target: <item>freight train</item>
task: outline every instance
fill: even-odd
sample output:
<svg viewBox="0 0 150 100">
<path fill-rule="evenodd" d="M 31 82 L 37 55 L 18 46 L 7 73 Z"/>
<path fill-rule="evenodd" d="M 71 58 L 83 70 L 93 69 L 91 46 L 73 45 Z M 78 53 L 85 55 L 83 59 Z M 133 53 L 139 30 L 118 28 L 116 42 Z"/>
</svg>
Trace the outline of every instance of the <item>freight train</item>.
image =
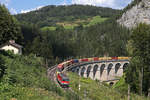
<svg viewBox="0 0 150 100">
<path fill-rule="evenodd" d="M 59 65 L 58 63 L 57 70 L 56 74 L 58 83 L 63 87 L 69 87 L 69 79 L 63 72 L 64 69 L 69 66 L 74 64 L 86 62 L 90 62 L 94 61 L 92 62 L 97 61 L 104 61 L 108 60 L 106 61 L 111 60 L 128 60 L 131 58 L 129 57 L 99 57 L 101 58 L 97 57 L 92 57 L 94 58 L 88 58 L 78 59 L 74 59 L 60 63 Z"/>
</svg>

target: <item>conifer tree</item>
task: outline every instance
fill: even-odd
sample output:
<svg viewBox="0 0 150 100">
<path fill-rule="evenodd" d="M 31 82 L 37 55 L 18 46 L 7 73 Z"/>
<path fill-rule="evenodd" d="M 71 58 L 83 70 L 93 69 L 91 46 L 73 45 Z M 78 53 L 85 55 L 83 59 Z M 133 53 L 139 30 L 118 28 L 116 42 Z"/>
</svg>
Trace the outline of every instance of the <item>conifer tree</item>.
<svg viewBox="0 0 150 100">
<path fill-rule="evenodd" d="M 7 41 L 12 39 L 17 41 L 20 42 L 22 38 L 22 35 L 21 34 L 19 25 L 16 19 L 11 15 L 10 14 L 6 7 L 4 5 L 0 5 L 0 44 L 7 42 Z"/>
<path fill-rule="evenodd" d="M 4 62 L 1 56 L 0 57 L 0 82 L 1 80 L 1 79 L 5 73 L 6 66 L 5 68 L 4 63 Z"/>
<path fill-rule="evenodd" d="M 128 82 L 131 86 L 131 90 L 140 94 L 142 94 L 143 91 L 145 93 L 143 94 L 148 94 L 148 90 L 150 87 L 150 69 L 150 38 L 150 26 L 145 24 L 140 24 L 136 27 L 138 28 L 133 29 L 130 41 L 130 47 L 132 47 L 130 52 L 133 54 L 131 54 L 132 58 L 130 64 L 129 68 L 128 66 L 127 76 L 127 80 Z"/>
</svg>

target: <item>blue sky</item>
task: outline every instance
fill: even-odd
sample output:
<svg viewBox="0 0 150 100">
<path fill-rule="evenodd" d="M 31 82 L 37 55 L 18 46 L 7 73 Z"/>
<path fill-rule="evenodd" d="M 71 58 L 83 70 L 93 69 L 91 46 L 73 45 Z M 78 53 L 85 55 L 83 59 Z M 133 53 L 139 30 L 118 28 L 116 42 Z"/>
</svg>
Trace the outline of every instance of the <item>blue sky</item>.
<svg viewBox="0 0 150 100">
<path fill-rule="evenodd" d="M 121 9 L 128 5 L 131 1 L 132 0 L 0 0 L 1 5 L 2 4 L 5 4 L 7 8 L 8 8 L 11 13 L 11 14 L 24 13 L 31 11 L 31 10 L 35 10 L 47 5 L 64 5 L 79 4 L 88 5 L 86 4 L 90 5 L 99 6 L 108 7 L 116 9 Z"/>
</svg>

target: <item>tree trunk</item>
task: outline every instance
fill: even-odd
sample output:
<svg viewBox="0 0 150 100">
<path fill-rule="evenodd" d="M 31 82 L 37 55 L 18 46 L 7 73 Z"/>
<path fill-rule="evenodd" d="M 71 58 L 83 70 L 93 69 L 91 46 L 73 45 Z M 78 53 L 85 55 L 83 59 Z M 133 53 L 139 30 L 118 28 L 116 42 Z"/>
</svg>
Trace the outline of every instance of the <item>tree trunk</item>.
<svg viewBox="0 0 150 100">
<path fill-rule="evenodd" d="M 48 67 L 48 61 L 46 57 L 45 61 L 45 65 L 47 69 Z"/>
<path fill-rule="evenodd" d="M 148 98 L 150 98 L 150 87 L 148 90 Z"/>
<path fill-rule="evenodd" d="M 140 72 L 139 75 L 140 85 L 139 83 L 140 89 L 140 91 L 139 92 L 141 96 L 142 94 L 143 82 L 143 67 L 142 67 Z"/>
<path fill-rule="evenodd" d="M 130 85 L 128 83 L 128 100 L 130 100 Z"/>
</svg>

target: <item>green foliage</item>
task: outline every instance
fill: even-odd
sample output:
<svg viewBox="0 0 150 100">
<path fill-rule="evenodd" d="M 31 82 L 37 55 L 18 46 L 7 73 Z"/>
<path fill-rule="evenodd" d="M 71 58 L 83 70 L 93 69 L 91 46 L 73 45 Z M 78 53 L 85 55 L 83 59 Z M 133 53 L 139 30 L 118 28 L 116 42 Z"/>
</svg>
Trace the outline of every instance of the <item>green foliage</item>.
<svg viewBox="0 0 150 100">
<path fill-rule="evenodd" d="M 124 74 L 117 83 L 112 86 L 113 88 L 125 94 L 125 96 L 128 90 L 128 86 L 125 80 L 125 79 L 126 78 Z"/>
<path fill-rule="evenodd" d="M 60 25 L 64 27 L 64 29 L 75 29 L 75 28 L 80 26 L 81 25 L 85 27 L 89 27 L 96 24 L 104 22 L 106 19 L 107 21 L 107 18 L 103 18 L 99 16 L 90 17 L 90 15 L 88 18 L 88 15 L 86 19 L 78 19 L 71 21 L 67 21 L 59 23 L 56 24 L 59 25 Z"/>
<path fill-rule="evenodd" d="M 139 66 L 141 66 L 141 65 L 140 61 L 138 57 L 132 57 L 132 59 L 130 61 L 130 65 L 128 67 L 126 74 L 126 82 L 131 85 L 131 91 L 137 93 L 139 93 L 139 87 L 140 89 L 139 85 L 140 81 L 139 76 Z"/>
<path fill-rule="evenodd" d="M 83 29 L 83 31 L 78 31 L 74 33 L 76 37 L 75 36 L 76 45 L 77 49 L 75 49 L 78 56 L 79 55 L 84 57 L 97 56 L 102 56 L 106 54 L 108 54 L 110 56 L 125 56 L 127 55 L 126 50 L 126 44 L 129 37 L 129 32 L 126 28 L 122 27 L 115 22 L 115 20 L 111 19 L 104 22 L 87 28 Z"/>
<path fill-rule="evenodd" d="M 0 83 L 0 96 L 1 100 L 19 100 L 17 99 L 22 100 L 55 100 L 53 99 L 58 100 L 60 100 L 61 97 L 61 99 L 62 100 L 64 100 L 64 98 L 63 98 L 54 93 L 52 93 L 43 89 L 39 88 L 35 88 L 23 87 L 19 85 L 15 85 L 15 86 L 5 83 L 4 85 L 4 83 Z M 54 95 L 56 96 L 53 96 Z"/>
<path fill-rule="evenodd" d="M 4 73 L 5 75 L 6 66 L 4 65 L 4 61 L 0 55 L 0 82 L 2 77 L 3 79 Z"/>
<path fill-rule="evenodd" d="M 2 52 L 4 53 L 0 53 L 0 56 L 4 59 L 5 63 L 5 66 L 7 66 L 6 73 L 3 77 L 0 82 L 0 98 L 3 100 L 70 100 L 71 97 L 75 97 L 71 99 L 74 100 L 78 100 L 78 96 L 74 93 L 70 91 L 66 92 L 64 92 L 62 88 L 58 87 L 56 84 L 51 81 L 50 81 L 46 75 L 47 70 L 43 67 L 43 59 L 40 57 L 36 57 L 32 54 L 28 56 L 16 55 L 12 54 L 8 52 Z"/>
<path fill-rule="evenodd" d="M 33 37 L 34 39 L 40 32 L 39 27 L 38 29 L 37 25 L 31 24 L 24 22 L 23 21 L 20 25 L 21 27 L 21 31 L 23 35 L 24 39 L 24 43 L 26 44 L 30 43 L 29 44 L 33 41 Z"/>
<path fill-rule="evenodd" d="M 84 25 L 86 26 L 90 26 L 93 25 L 104 22 L 106 19 L 107 21 L 107 18 L 103 18 L 99 16 L 95 16 L 95 18 L 94 16 L 88 25 Z"/>
<path fill-rule="evenodd" d="M 63 27 L 66 29 L 73 29 L 75 27 L 71 25 L 67 25 Z"/>
<path fill-rule="evenodd" d="M 139 24 L 134 30 L 133 28 L 132 34 L 130 40 L 130 47 L 132 52 L 130 53 L 132 57 L 131 62 L 129 63 L 131 63 L 128 69 L 127 76 L 127 81 L 130 85 L 131 83 L 131 89 L 135 92 L 141 93 L 143 91 L 146 95 L 148 92 L 149 87 L 150 89 L 150 78 L 149 80 L 150 74 L 150 68 L 149 66 L 150 62 L 149 64 L 150 58 L 150 49 L 149 51 L 150 45 L 150 26 L 145 24 Z"/>
<path fill-rule="evenodd" d="M 56 30 L 56 27 L 51 27 L 53 26 L 50 27 L 46 26 L 40 29 L 43 31 L 48 31 L 46 30 L 52 31 Z"/>
<path fill-rule="evenodd" d="M 77 19 L 86 19 L 88 15 L 90 17 L 91 17 L 99 15 L 99 16 L 104 17 L 110 17 L 116 14 L 118 14 L 119 10 L 115 10 L 110 8 L 105 8 L 93 6 L 85 5 L 86 6 L 81 5 L 77 5 L 61 6 L 57 6 L 52 5 L 44 7 L 39 10 L 30 12 L 29 13 L 19 14 L 15 16 L 18 20 L 22 22 L 23 21 L 30 23 L 32 23 L 36 24 L 40 27 L 49 26 L 54 26 L 57 25 L 55 24 L 59 22 L 70 21 L 68 22 L 72 21 L 75 21 Z"/>
<path fill-rule="evenodd" d="M 104 56 L 106 53 L 110 56 L 125 56 L 127 55 L 126 48 L 126 44 L 129 37 L 129 30 L 119 25 L 114 18 L 111 18 L 121 12 L 118 10 L 114 10 L 109 8 L 95 7 L 93 6 L 71 5 L 69 6 L 47 6 L 42 8 L 42 9 L 24 14 L 20 14 L 15 16 L 21 23 L 21 29 L 25 39 L 24 48 L 25 54 L 33 53 L 37 55 L 37 56 L 41 56 L 45 58 L 50 62 L 50 60 L 58 58 L 62 60 L 73 57 L 77 57 L 81 56 L 81 57 Z M 34 23 L 34 25 L 32 24 L 27 24 L 30 23 Z M 84 27 L 87 26 L 89 27 Z M 67 29 L 69 30 L 64 30 Z"/>
<path fill-rule="evenodd" d="M 7 67 L 7 72 L 6 77 L 7 75 L 9 79 L 9 83 L 16 84 L 21 84 L 23 86 L 28 86 L 32 87 L 35 86 L 40 87 L 42 88 L 46 83 L 48 84 L 50 84 L 46 82 L 49 80 L 45 81 L 46 78 L 47 80 L 45 73 L 44 74 L 45 70 L 45 69 L 41 67 L 42 63 L 41 58 L 34 58 L 34 56 L 32 55 L 28 57 L 27 56 L 23 57 L 24 56 L 13 55 L 13 59 L 5 56 L 3 56 L 5 60 L 6 64 L 5 64 Z M 43 85 L 41 84 L 42 80 L 44 84 Z"/>
<path fill-rule="evenodd" d="M 109 86 L 105 86 L 101 83 L 99 81 L 95 81 L 88 78 L 86 79 L 78 76 L 77 74 L 73 73 L 69 72 L 71 73 L 68 73 L 69 78 L 71 83 L 70 82 L 70 87 L 79 95 L 82 100 L 86 99 L 93 100 L 127 100 L 127 91 L 124 91 L 126 87 L 124 78 L 120 78 L 122 79 L 113 87 L 115 88 L 113 88 Z M 146 99 L 146 97 L 139 96 L 134 94 L 131 94 L 131 99 L 133 100 L 148 100 L 148 98 Z M 80 92 L 79 89 L 79 82 L 80 84 Z"/>
<path fill-rule="evenodd" d="M 72 50 L 74 48 L 69 48 L 72 47 L 70 42 L 69 42 L 70 40 L 69 35 L 73 34 L 71 33 L 70 33 L 62 28 L 60 27 L 61 28 L 57 28 L 56 31 L 48 31 L 48 30 L 42 34 L 41 35 L 40 37 L 36 37 L 33 42 L 33 46 L 32 46 L 31 50 L 34 50 L 34 54 L 35 52 L 36 54 L 50 59 L 54 57 L 55 59 L 56 57 L 63 58 L 68 57 L 69 55 L 73 53 Z"/>
<path fill-rule="evenodd" d="M 9 40 L 13 40 L 11 39 L 18 41 L 16 42 L 21 42 L 22 40 L 22 35 L 20 31 L 20 28 L 16 19 L 12 16 L 10 14 L 6 8 L 5 7 L 5 6 L 0 4 L 0 15 L 1 13 L 0 18 L 0 45 L 7 42 Z"/>
<path fill-rule="evenodd" d="M 27 50 L 29 50 L 28 53 L 32 52 L 38 56 L 41 56 L 48 59 L 52 60 L 54 57 L 54 59 L 57 57 L 62 60 L 67 58 L 80 56 L 83 57 L 102 56 L 106 54 L 107 54 L 110 56 L 125 56 L 127 55 L 126 48 L 126 44 L 129 37 L 129 30 L 117 24 L 114 19 L 109 19 L 104 22 L 85 28 L 81 25 L 74 28 L 74 30 L 66 30 L 61 26 L 57 27 L 55 31 L 46 30 L 42 32 L 33 38 L 33 41 L 31 41 L 32 45 L 27 44 L 26 49 Z"/>
</svg>

